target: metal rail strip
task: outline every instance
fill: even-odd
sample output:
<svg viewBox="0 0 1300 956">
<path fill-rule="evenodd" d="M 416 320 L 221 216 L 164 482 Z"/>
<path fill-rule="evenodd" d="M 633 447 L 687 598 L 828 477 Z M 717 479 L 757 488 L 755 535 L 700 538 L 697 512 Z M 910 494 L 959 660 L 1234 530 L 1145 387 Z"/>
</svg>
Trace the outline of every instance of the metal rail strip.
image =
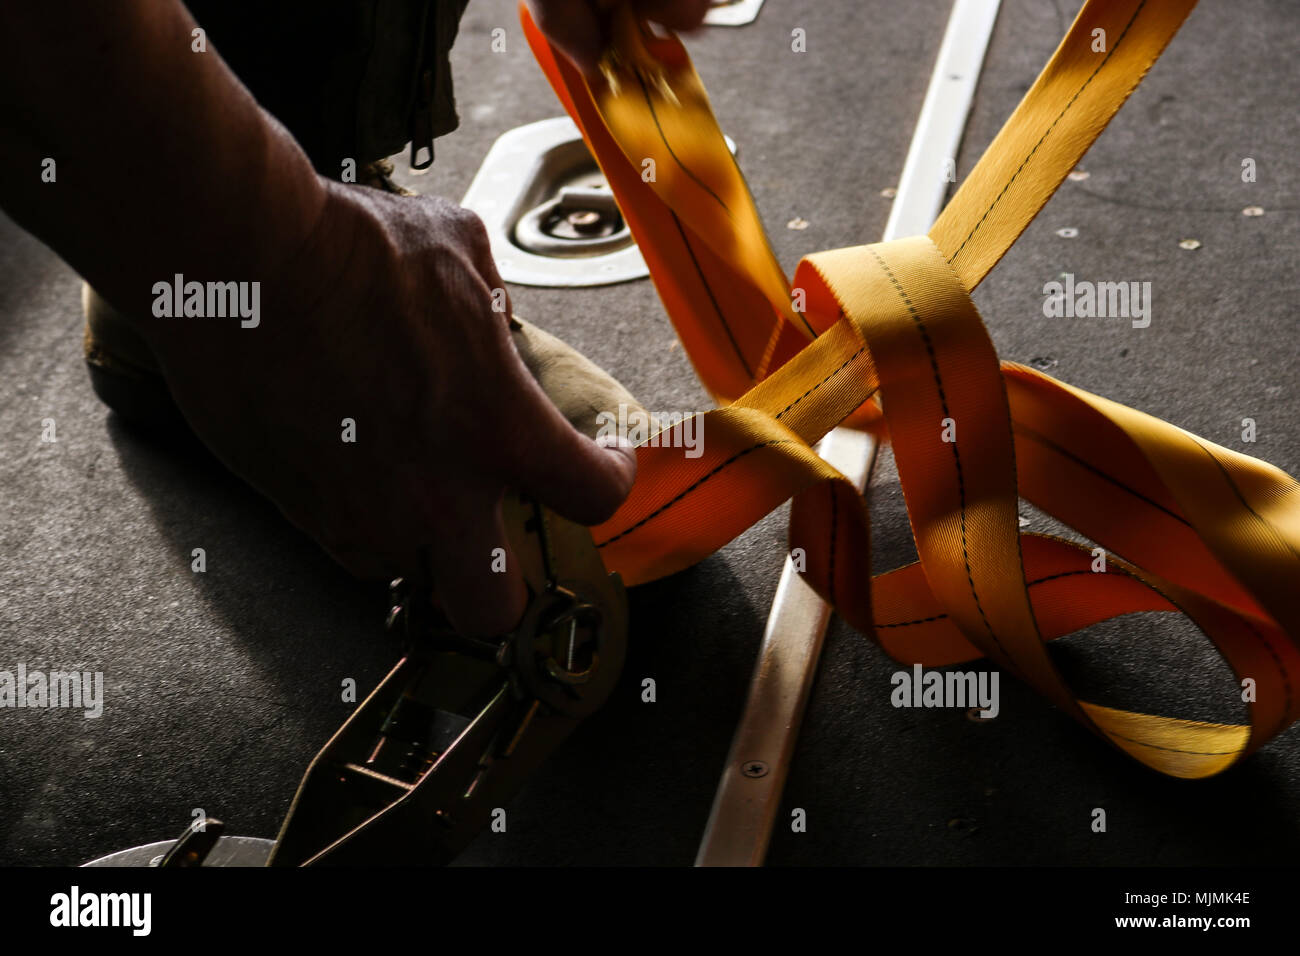
<svg viewBox="0 0 1300 956">
<path fill-rule="evenodd" d="M 696 860 L 696 866 L 758 866 L 764 862 L 806 704 L 817 667 L 831 610 L 805 582 L 787 557 L 774 599 L 743 714 L 737 728 Z M 999 6 L 999 0 L 955 0 L 882 240 L 925 234 L 941 211 L 955 159 Z M 818 446 L 819 454 L 863 490 L 878 450 L 871 435 L 838 428 L 827 435 Z"/>
</svg>

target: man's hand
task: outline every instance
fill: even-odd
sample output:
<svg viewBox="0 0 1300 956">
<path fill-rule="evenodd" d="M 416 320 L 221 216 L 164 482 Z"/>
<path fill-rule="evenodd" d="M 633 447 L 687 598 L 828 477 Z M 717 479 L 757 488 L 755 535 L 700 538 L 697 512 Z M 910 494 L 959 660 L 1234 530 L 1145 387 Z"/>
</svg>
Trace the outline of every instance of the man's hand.
<svg viewBox="0 0 1300 956">
<path fill-rule="evenodd" d="M 505 488 L 516 487 L 575 522 L 596 523 L 610 516 L 632 488 L 636 459 L 630 448 L 601 447 L 568 424 L 529 374 L 512 343 L 508 327 L 509 305 L 482 223 L 471 213 L 443 199 L 393 196 L 359 187 L 331 184 L 324 215 L 312 239 L 277 287 L 256 330 L 205 320 L 154 319 L 141 326 L 161 363 L 174 396 L 193 428 L 227 465 L 278 504 L 287 516 L 354 573 L 370 577 L 418 574 L 426 548 L 436 592 L 458 631 L 475 634 L 502 633 L 515 626 L 527 595 L 503 528 L 500 505 Z M 496 548 L 506 549 L 505 573 L 492 572 Z M 355 421 L 355 442 L 342 441 L 344 418 Z"/>
<path fill-rule="evenodd" d="M 452 623 L 468 634 L 501 633 L 515 626 L 524 606 L 525 586 L 508 553 L 505 574 L 492 573 L 492 550 L 507 547 L 498 507 L 505 487 L 518 487 L 568 517 L 593 523 L 611 515 L 631 487 L 636 461 L 628 449 L 603 449 L 571 428 L 525 370 L 508 334 L 509 306 L 493 264 L 482 224 L 471 214 L 441 199 L 396 197 L 319 178 L 291 135 L 260 109 L 214 51 L 194 48 L 192 19 L 178 0 L 116 0 L 111 4 L 45 0 L 38 4 L 0 4 L 0 206 L 72 265 L 117 309 L 137 319 L 184 414 L 210 449 L 356 573 L 419 575 L 426 563 Z M 150 317 L 153 285 L 178 273 L 199 281 L 259 282 L 261 320 L 255 329 L 226 318 Z M 57 184 L 40 182 L 43 157 L 58 160 Z M 356 421 L 356 443 L 343 442 L 343 418 Z"/>
<path fill-rule="evenodd" d="M 606 44 L 603 9 L 609 6 L 599 0 L 526 0 L 537 27 L 587 76 L 594 75 Z M 690 30 L 701 26 L 711 4 L 710 0 L 621 0 L 634 3 L 644 17 L 675 30 Z"/>
</svg>

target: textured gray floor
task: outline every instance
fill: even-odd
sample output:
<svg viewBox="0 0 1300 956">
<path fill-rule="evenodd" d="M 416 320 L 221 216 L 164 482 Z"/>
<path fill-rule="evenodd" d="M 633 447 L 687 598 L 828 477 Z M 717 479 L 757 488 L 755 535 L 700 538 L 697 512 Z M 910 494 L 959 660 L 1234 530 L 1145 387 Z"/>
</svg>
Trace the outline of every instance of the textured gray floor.
<svg viewBox="0 0 1300 956">
<path fill-rule="evenodd" d="M 167 453 L 128 431 L 95 401 L 80 360 L 78 281 L 48 250 L 0 219 L 0 664 L 104 671 L 108 699 L 102 720 L 56 711 L 0 711 L 0 863 L 66 864 L 175 834 L 198 808 L 227 820 L 232 832 L 272 837 L 306 762 L 348 712 L 337 691 L 346 676 L 370 687 L 393 659 L 380 631 L 383 592 L 352 583 L 254 496 L 199 457 Z M 1300 423 L 1296 420 L 1298 195 L 1295 123 L 1300 10 L 1291 0 L 1206 0 L 1082 163 L 1091 177 L 1064 186 L 975 295 L 1002 354 L 1205 435 L 1300 473 Z M 960 712 L 894 710 L 887 704 L 893 665 L 860 634 L 833 627 L 784 802 L 807 810 L 808 832 L 777 831 L 769 861 L 778 864 L 1167 864 L 1293 861 L 1300 846 L 1300 739 L 1294 729 L 1230 774 L 1198 784 L 1164 779 L 1119 756 L 1008 679 L 998 720 L 975 725 Z M 507 834 L 483 836 L 462 859 L 467 863 L 687 864 L 692 860 L 742 700 L 784 551 L 780 512 L 693 570 L 633 592 L 633 647 L 621 693 L 540 773 L 511 808 Z M 712 30 L 688 42 L 787 269 L 806 252 L 878 239 L 889 211 L 881 190 L 895 184 L 950 5 L 945 1 L 771 0 L 754 26 Z M 1232 679 L 1206 642 L 1179 623 L 1141 617 L 1070 639 L 1060 654 L 1089 698 L 1189 717 L 1231 718 Z M 582 292 L 511 288 L 517 311 L 578 345 L 656 409 L 697 409 L 705 401 L 648 281 Z M 409 183 L 459 199 L 491 141 L 505 129 L 561 112 L 521 40 L 512 0 L 474 0 L 454 55 L 463 128 L 440 145 L 434 171 Z M 1055 47 L 1078 3 L 1004 0 L 957 169 L 966 174 Z M 1045 320 L 1041 286 L 1064 271 L 1099 280 L 1151 280 L 1155 294 L 1151 328 L 1135 330 L 1122 320 Z M 886 455 L 871 484 L 879 569 L 910 560 L 911 543 L 895 475 Z M 643 676 L 657 678 L 659 702 L 642 705 L 637 692 Z M 792 27 L 807 29 L 808 53 L 788 52 Z M 1259 442 L 1242 446 L 1240 420 L 1257 419 Z M 1109 832 L 1090 832 L 1091 808 L 1107 808 Z M 190 573 L 193 547 L 207 549 L 208 573 Z M 492 28 L 507 29 L 508 52 L 490 53 Z M 57 420 L 57 444 L 39 442 L 43 418 Z M 1256 159 L 1258 182 L 1240 182 L 1242 158 Z M 784 227 L 796 215 L 811 223 L 804 232 Z"/>
</svg>

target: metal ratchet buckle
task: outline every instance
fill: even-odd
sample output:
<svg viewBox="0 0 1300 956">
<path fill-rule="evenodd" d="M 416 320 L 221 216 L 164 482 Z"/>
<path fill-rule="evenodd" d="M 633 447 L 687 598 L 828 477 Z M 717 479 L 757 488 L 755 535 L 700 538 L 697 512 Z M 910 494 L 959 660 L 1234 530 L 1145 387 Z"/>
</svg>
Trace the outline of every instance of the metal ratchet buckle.
<svg viewBox="0 0 1300 956">
<path fill-rule="evenodd" d="M 447 863 L 457 856 L 511 799 L 528 777 L 582 720 L 603 705 L 619 679 L 626 653 L 627 602 L 620 575 L 607 573 L 587 529 L 559 517 L 540 506 L 509 494 L 503 503 L 504 522 L 514 557 L 531 594 L 527 609 L 515 630 L 496 642 L 458 636 L 433 603 L 429 588 L 395 580 L 388 627 L 405 641 L 405 655 L 312 761 L 302 780 L 276 841 L 225 835 L 222 822 L 209 818 L 187 829 L 178 840 L 133 848 L 92 861 L 86 866 L 363 865 L 423 865 Z"/>
<path fill-rule="evenodd" d="M 543 761 L 582 720 L 603 705 L 619 679 L 626 652 L 627 606 L 621 577 L 607 572 L 586 528 L 560 518 L 539 505 L 508 495 L 502 507 L 511 545 L 530 592 L 530 601 L 517 629 L 499 641 L 472 640 L 456 634 L 428 597 L 403 580 L 393 582 L 389 628 L 404 637 L 406 654 L 314 759 L 306 772 L 268 860 L 267 866 L 444 864 L 456 857 L 510 800 Z"/>
</svg>

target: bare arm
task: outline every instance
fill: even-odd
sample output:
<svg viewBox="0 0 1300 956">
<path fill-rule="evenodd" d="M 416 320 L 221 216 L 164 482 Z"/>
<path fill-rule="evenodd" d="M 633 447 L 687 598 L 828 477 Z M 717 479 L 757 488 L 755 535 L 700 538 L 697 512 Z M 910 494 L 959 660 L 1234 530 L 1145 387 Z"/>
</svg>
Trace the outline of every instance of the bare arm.
<svg viewBox="0 0 1300 956">
<path fill-rule="evenodd" d="M 601 448 L 568 425 L 526 370 L 511 342 L 504 314 L 492 308 L 492 290 L 502 288 L 482 225 L 473 215 L 442 199 L 396 197 L 319 178 L 293 139 L 258 106 L 213 51 L 191 51 L 193 22 L 178 0 L 119 0 L 103 3 L 46 0 L 0 5 L 0 206 L 65 259 L 120 309 L 131 313 L 159 361 L 173 395 L 194 430 L 228 466 L 265 494 L 351 571 L 373 577 L 417 572 L 427 545 L 435 583 L 454 624 L 467 633 L 504 632 L 524 609 L 525 589 L 511 559 L 505 575 L 490 572 L 493 548 L 507 548 L 499 507 L 505 488 L 518 487 L 573 519 L 594 523 L 610 515 L 631 488 L 636 461 L 628 449 Z M 153 285 L 177 273 L 200 280 L 262 282 L 261 324 L 152 316 Z M 339 440 L 344 416 L 356 420 L 356 443 Z M 43 184 L 39 173 L 45 157 L 56 162 L 56 182 Z"/>
<path fill-rule="evenodd" d="M 120 307 L 145 312 L 151 283 L 177 272 L 264 280 L 277 274 L 303 246 L 322 214 L 327 191 L 290 134 L 262 111 L 209 45 L 207 53 L 192 52 L 194 22 L 181 4 L 172 0 L 118 0 L 108 3 L 44 0 L 35 4 L 4 4 L 0 17 L 0 204 Z M 42 161 L 55 160 L 56 183 L 41 183 Z"/>
</svg>

